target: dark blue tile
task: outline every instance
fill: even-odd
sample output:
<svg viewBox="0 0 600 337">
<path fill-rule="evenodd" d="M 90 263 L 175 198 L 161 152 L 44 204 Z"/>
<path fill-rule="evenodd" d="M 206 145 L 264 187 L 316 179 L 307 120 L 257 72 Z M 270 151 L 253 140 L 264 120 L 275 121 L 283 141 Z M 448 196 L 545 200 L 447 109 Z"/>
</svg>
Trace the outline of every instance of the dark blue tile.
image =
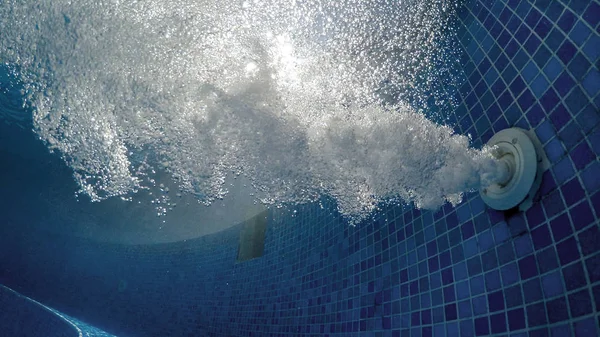
<svg viewBox="0 0 600 337">
<path fill-rule="evenodd" d="M 586 106 L 588 102 L 587 98 L 579 86 L 575 86 L 571 92 L 565 100 L 565 103 L 573 115 L 575 115 L 580 111 Z"/>
<path fill-rule="evenodd" d="M 474 226 L 472 222 L 470 221 L 468 221 L 462 225 L 461 228 L 462 233 L 463 237 L 465 240 L 473 236 L 474 236 L 475 232 Z"/>
<path fill-rule="evenodd" d="M 539 250 L 546 247 L 551 244 L 553 241 L 551 236 L 550 231 L 547 225 L 543 224 L 532 231 L 531 234 L 535 250 Z"/>
<path fill-rule="evenodd" d="M 564 9 L 564 7 L 560 2 L 556 1 L 550 1 L 550 3 L 545 13 L 547 15 L 550 20 L 554 21 L 558 20 Z"/>
<path fill-rule="evenodd" d="M 492 84 L 491 89 L 491 90 L 495 97 L 499 97 L 502 92 L 506 89 L 506 85 L 505 84 L 501 78 L 499 78 Z"/>
<path fill-rule="evenodd" d="M 565 146 L 567 150 L 570 150 L 578 144 L 584 137 L 583 133 L 582 133 L 579 125 L 575 121 L 571 121 L 559 132 L 559 136 Z M 572 167 L 569 159 L 569 167 L 572 171 Z"/>
<path fill-rule="evenodd" d="M 457 312 L 456 303 L 452 303 L 451 304 L 447 304 L 444 308 L 446 321 L 450 321 L 458 319 L 457 318 Z"/>
<path fill-rule="evenodd" d="M 585 264 L 591 283 L 594 283 L 600 281 L 600 254 L 597 254 L 587 259 L 586 258 Z"/>
<path fill-rule="evenodd" d="M 545 217 L 542 206 L 540 203 L 534 203 L 531 208 L 526 211 L 525 215 L 530 229 L 532 229 L 538 226 L 544 222 L 545 221 Z"/>
<path fill-rule="evenodd" d="M 535 27 L 541 18 L 542 16 L 540 12 L 534 8 L 532 8 L 527 15 L 525 19 L 525 21 L 527 24 L 529 26 L 533 28 Z"/>
<path fill-rule="evenodd" d="M 491 291 L 499 289 L 502 287 L 502 283 L 500 274 L 499 270 L 496 269 L 485 274 L 484 276 L 486 285 L 486 289 L 487 291 Z"/>
<path fill-rule="evenodd" d="M 489 230 L 487 230 L 483 232 L 478 236 L 478 241 L 479 247 L 481 251 L 486 251 L 494 246 L 494 242 L 492 232 Z"/>
<path fill-rule="evenodd" d="M 520 330 L 525 328 L 526 327 L 525 316 L 525 312 L 523 308 L 518 308 L 507 312 L 509 327 L 510 331 Z"/>
<path fill-rule="evenodd" d="M 524 299 L 527 304 L 535 302 L 543 298 L 543 294 L 539 278 L 534 278 L 522 284 L 523 289 Z"/>
<path fill-rule="evenodd" d="M 600 21 L 600 4 L 597 3 L 592 1 L 589 6 L 586 10 L 583 15 L 583 19 L 592 27 L 596 27 Z"/>
<path fill-rule="evenodd" d="M 585 198 L 585 192 L 582 187 L 577 178 L 572 179 L 561 187 L 562 192 L 566 203 L 568 207 L 573 205 L 584 198 Z"/>
<path fill-rule="evenodd" d="M 507 242 L 497 247 L 497 253 L 499 264 L 502 265 L 509 262 L 514 261 L 516 258 L 515 254 L 513 249 L 512 242 Z"/>
<path fill-rule="evenodd" d="M 505 313 L 499 313 L 491 316 L 490 318 L 491 332 L 494 334 L 501 333 L 507 331 L 506 321 L 506 317 Z"/>
<path fill-rule="evenodd" d="M 562 275 L 561 275 L 560 271 L 556 271 L 542 276 L 542 286 L 544 293 L 545 298 L 552 298 L 561 295 L 565 292 L 563 285 Z"/>
<path fill-rule="evenodd" d="M 577 51 L 576 47 L 569 40 L 565 40 L 561 46 L 557 51 L 557 55 L 561 60 L 564 64 L 568 64 L 570 62 Z"/>
<path fill-rule="evenodd" d="M 572 231 L 570 223 L 571 222 L 567 214 L 565 213 L 550 221 L 550 225 L 555 242 L 558 242 L 562 240 L 572 234 Z"/>
<path fill-rule="evenodd" d="M 568 324 L 565 324 L 561 325 L 555 326 L 551 328 L 551 337 L 553 337 L 572 336 L 572 333 L 569 325 Z"/>
<path fill-rule="evenodd" d="M 552 55 L 550 51 L 546 46 L 542 45 L 538 48 L 538 49 L 533 56 L 533 58 L 538 67 L 542 69 Z M 567 51 L 569 50 L 565 50 L 565 54 Z"/>
<path fill-rule="evenodd" d="M 549 20 L 544 17 L 542 17 L 538 24 L 537 24 L 535 28 L 535 32 L 543 39 L 547 36 L 552 26 L 552 24 Z"/>
<path fill-rule="evenodd" d="M 543 301 L 539 303 L 533 304 L 527 306 L 527 312 L 528 326 L 531 327 L 539 326 L 547 324 L 545 306 Z"/>
<path fill-rule="evenodd" d="M 591 295 L 587 289 L 586 289 L 573 293 L 568 296 L 569 302 L 569 306 L 571 314 L 571 317 L 578 317 L 589 314 L 593 311 Z"/>
<path fill-rule="evenodd" d="M 575 174 L 575 171 L 571 162 L 571 158 L 567 156 L 561 160 L 554 166 L 552 170 L 556 178 L 556 182 L 560 185 L 564 184 L 567 180 L 571 179 Z M 572 149 L 573 145 L 569 146 L 568 142 L 565 146 L 568 146 L 567 149 Z M 561 132 L 562 135 L 567 128 L 565 127 Z M 562 143 L 565 143 L 564 139 Z"/>
<path fill-rule="evenodd" d="M 595 130 L 595 131 L 588 135 L 588 141 L 590 145 L 593 152 L 598 156 L 600 156 L 600 129 Z"/>
<path fill-rule="evenodd" d="M 471 337 L 475 336 L 475 332 L 473 324 L 473 321 L 469 320 L 464 320 L 460 322 L 460 335 L 463 336 L 467 337 Z"/>
<path fill-rule="evenodd" d="M 518 103 L 522 111 L 526 111 L 535 101 L 535 98 L 531 91 L 527 89 L 525 89 L 525 90 L 518 99 Z"/>
<path fill-rule="evenodd" d="M 521 1 L 517 7 L 515 11 L 515 12 L 520 18 L 525 19 L 529 11 L 531 10 L 532 6 L 529 2 L 523 2 Z"/>
<path fill-rule="evenodd" d="M 600 232 L 597 226 L 592 226 L 578 235 L 580 244 L 582 253 L 585 257 L 586 256 L 593 254 L 600 251 Z"/>
<path fill-rule="evenodd" d="M 556 105 L 560 100 L 560 99 L 558 95 L 554 89 L 550 88 L 546 92 L 542 97 L 540 101 L 540 102 L 542 106 L 546 112 L 547 113 L 551 112 L 556 106 Z"/>
<path fill-rule="evenodd" d="M 525 280 L 534 277 L 538 275 L 537 264 L 534 255 L 531 255 L 519 260 L 518 265 L 519 263 L 519 267 L 521 278 L 521 279 Z"/>
<path fill-rule="evenodd" d="M 600 321 L 596 318 L 592 317 L 590 318 L 582 319 L 582 320 L 575 322 L 574 326 L 575 330 L 575 336 L 577 337 L 598 336 L 598 326 L 600 326 Z"/>
<path fill-rule="evenodd" d="M 590 61 L 595 62 L 600 58 L 600 34 L 592 34 L 592 35 L 585 44 L 582 50 L 586 55 Z"/>
<path fill-rule="evenodd" d="M 576 15 L 581 16 L 584 12 L 590 2 L 589 0 L 571 0 L 569 3 L 569 8 L 574 11 Z"/>
<path fill-rule="evenodd" d="M 479 255 L 467 260 L 467 264 L 469 275 L 470 277 L 475 276 L 482 273 L 482 269 L 481 262 Z"/>
<path fill-rule="evenodd" d="M 558 322 L 564 321 L 568 319 L 567 300 L 563 297 L 561 297 L 556 299 L 546 302 L 546 310 L 548 314 L 548 319 L 551 324 Z"/>
<path fill-rule="evenodd" d="M 530 54 L 528 55 L 534 55 L 534 54 L 538 48 L 540 46 L 541 42 L 539 38 L 533 34 L 531 34 L 523 46 L 525 50 Z"/>
<path fill-rule="evenodd" d="M 551 218 L 556 215 L 563 211 L 564 211 L 565 207 L 564 203 L 561 197 L 559 190 L 555 190 L 548 195 L 542 201 L 543 206 L 545 211 L 548 218 Z"/>
<path fill-rule="evenodd" d="M 501 267 L 501 272 L 502 283 L 505 287 L 509 285 L 513 284 L 519 281 L 520 278 L 518 270 L 518 266 L 515 262 L 508 264 Z"/>
<path fill-rule="evenodd" d="M 599 189 L 600 189 L 600 179 L 597 179 L 598 176 L 600 176 L 600 162 L 594 162 L 582 172 L 580 173 L 584 188 L 588 193 L 592 193 Z M 600 214 L 598 211 L 597 214 Z"/>
<path fill-rule="evenodd" d="M 545 273 L 554 270 L 559 267 L 558 259 L 556 253 L 555 247 L 551 246 L 543 250 L 536 252 L 536 256 L 540 273 Z"/>
<path fill-rule="evenodd" d="M 542 195 L 547 195 L 557 187 L 556 183 L 552 175 L 550 170 L 547 170 L 543 175 L 539 193 Z"/>
<path fill-rule="evenodd" d="M 577 246 L 576 240 L 572 237 L 558 244 L 557 245 L 557 250 L 559 258 L 561 265 L 565 265 L 576 260 L 580 258 Z"/>
<path fill-rule="evenodd" d="M 596 308 L 600 308 L 600 284 L 596 286 L 592 289 L 593 295 L 594 293 L 594 298 L 595 306 Z"/>
<path fill-rule="evenodd" d="M 527 26 L 523 25 L 521 25 L 514 35 L 515 39 L 521 44 L 523 44 L 526 40 L 530 34 L 530 30 Z"/>
<path fill-rule="evenodd" d="M 519 284 L 513 286 L 505 288 L 504 292 L 505 296 L 505 299 L 507 308 L 511 308 L 519 306 L 521 306 L 524 302 L 522 294 L 521 287 Z"/>
<path fill-rule="evenodd" d="M 500 102 L 501 106 L 505 110 L 504 114 L 506 118 L 509 125 L 514 125 L 519 119 L 522 115 L 522 112 L 517 104 L 511 104 L 515 101 L 512 98 L 512 97 L 508 91 L 509 90 L 505 91 L 505 97 L 502 97 L 503 101 L 506 97 L 506 104 L 504 104 L 505 102 L 504 101 Z M 511 106 L 507 109 L 505 107 L 509 105 Z"/>
<path fill-rule="evenodd" d="M 530 235 L 521 235 L 523 236 L 516 237 L 513 242 L 513 243 L 515 250 L 516 256 L 519 258 L 525 257 L 533 252 L 533 244 Z"/>
<path fill-rule="evenodd" d="M 557 23 L 560 28 L 566 33 L 568 33 L 574 25 L 576 20 L 576 16 L 569 10 L 568 9 L 563 12 L 563 13 Z"/>
<path fill-rule="evenodd" d="M 470 279 L 470 284 L 471 294 L 473 295 L 477 295 L 482 293 L 485 292 L 485 284 L 484 277 L 482 276 L 477 276 Z"/>
<path fill-rule="evenodd" d="M 511 235 L 511 233 L 507 223 L 504 221 L 502 221 L 492 227 L 492 231 L 495 244 L 499 244 L 506 241 L 506 240 L 510 239 Z"/>
<path fill-rule="evenodd" d="M 541 143 L 544 144 L 549 140 L 556 135 L 555 131 L 552 125 L 548 120 L 544 120 L 543 122 L 536 127 L 536 134 Z"/>
<path fill-rule="evenodd" d="M 557 28 L 553 28 L 548 37 L 545 39 L 544 43 L 552 50 L 556 50 L 560 47 L 563 42 L 565 38 L 565 35 Z"/>
<path fill-rule="evenodd" d="M 518 71 L 510 64 L 509 63 L 502 73 L 502 77 L 505 82 L 508 83 L 512 82 L 513 79 L 517 76 L 518 72 Z"/>
<path fill-rule="evenodd" d="M 581 262 L 577 262 L 562 269 L 563 278 L 565 283 L 566 290 L 571 291 L 586 286 L 587 282 L 583 266 Z M 575 246 L 575 250 L 577 249 Z"/>
<path fill-rule="evenodd" d="M 509 21 L 513 15 L 509 8 L 507 7 L 505 7 L 502 11 L 498 17 L 499 21 L 505 24 L 509 22 Z"/>
<path fill-rule="evenodd" d="M 563 71 L 553 84 L 553 86 L 560 96 L 564 97 L 565 96 L 570 92 L 572 88 L 576 86 L 576 83 L 574 79 L 569 75 L 567 71 Z"/>
<path fill-rule="evenodd" d="M 579 230 L 584 228 L 596 220 L 589 205 L 587 201 L 584 201 L 572 208 L 569 212 L 571 216 L 575 230 Z"/>
<path fill-rule="evenodd" d="M 496 60 L 494 64 L 498 71 L 502 72 L 509 64 L 509 60 L 504 54 L 500 54 L 498 58 Z"/>
<path fill-rule="evenodd" d="M 476 336 L 481 336 L 488 335 L 490 331 L 489 329 L 488 318 L 486 317 L 483 317 L 475 319 L 475 332 Z"/>
<path fill-rule="evenodd" d="M 511 59 L 516 55 L 520 48 L 519 44 L 515 39 L 511 39 L 508 43 L 504 49 L 504 51 L 508 57 L 509 58 Z"/>
<path fill-rule="evenodd" d="M 488 304 L 490 312 L 492 312 L 504 310 L 505 306 L 504 301 L 504 296 L 503 291 L 499 290 L 488 295 Z"/>
<path fill-rule="evenodd" d="M 520 18 L 516 16 L 512 16 L 510 20 L 507 22 L 506 27 L 509 31 L 514 32 L 516 31 L 521 23 L 521 19 Z"/>
<path fill-rule="evenodd" d="M 576 147 L 572 151 L 570 155 L 577 170 L 581 170 L 587 166 L 592 160 L 597 159 L 593 152 L 590 148 L 587 142 L 582 142 Z"/>
<path fill-rule="evenodd" d="M 591 97 L 595 96 L 600 90 L 600 73 L 597 69 L 593 68 L 591 68 L 587 74 L 583 79 L 582 84 L 583 87 L 588 95 Z"/>
</svg>

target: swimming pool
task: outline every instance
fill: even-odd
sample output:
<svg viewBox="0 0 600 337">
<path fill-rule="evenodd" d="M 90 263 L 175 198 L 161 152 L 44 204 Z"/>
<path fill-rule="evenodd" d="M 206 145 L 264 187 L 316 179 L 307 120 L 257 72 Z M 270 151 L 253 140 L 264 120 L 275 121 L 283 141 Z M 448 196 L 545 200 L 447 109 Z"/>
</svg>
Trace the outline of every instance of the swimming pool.
<svg viewBox="0 0 600 337">
<path fill-rule="evenodd" d="M 435 71 L 416 69 L 431 75 L 428 82 L 414 81 L 414 101 L 435 96 L 441 103 L 418 101 L 428 119 L 449 125 L 458 135 L 470 135 L 470 147 L 481 148 L 495 133 L 511 126 L 535 130 L 551 163 L 532 207 L 525 212 L 490 210 L 477 193 L 467 192 L 456 207 L 447 203 L 437 211 L 422 210 L 399 202 L 378 204 L 377 209 L 351 227 L 345 211 L 361 203 L 339 209 L 342 193 L 321 194 L 316 201 L 285 208 L 255 209 L 237 219 L 252 219 L 258 213 L 263 221 L 235 221 L 206 235 L 188 227 L 160 241 L 160 221 L 170 217 L 156 217 L 154 203 L 152 217 L 160 220 L 145 229 L 135 218 L 154 221 L 134 207 L 117 212 L 129 214 L 127 220 L 102 231 L 114 204 L 81 211 L 76 201 L 65 200 L 80 187 L 72 178 L 72 170 L 57 156 L 50 156 L 41 141 L 18 131 L 14 117 L 0 135 L 4 159 L 2 179 L 3 222 L 0 249 L 0 282 L 59 311 L 118 336 L 567 336 L 600 336 L 597 312 L 600 308 L 600 162 L 600 101 L 600 4 L 596 1 L 461 1 L 444 21 L 443 64 L 432 62 Z M 173 193 L 157 184 L 152 202 L 166 194 L 174 204 Z M 272 130 L 296 132 L 299 128 L 279 128 L 280 124 L 267 124 Z M 176 230 L 177 221 L 169 221 L 162 233 Z M 331 75 L 332 79 L 343 81 L 344 70 Z M 176 102 L 167 99 L 151 102 L 163 109 L 162 104 Z M 254 72 L 247 59 L 243 71 Z M 214 190 L 198 188 L 204 194 Z"/>
</svg>

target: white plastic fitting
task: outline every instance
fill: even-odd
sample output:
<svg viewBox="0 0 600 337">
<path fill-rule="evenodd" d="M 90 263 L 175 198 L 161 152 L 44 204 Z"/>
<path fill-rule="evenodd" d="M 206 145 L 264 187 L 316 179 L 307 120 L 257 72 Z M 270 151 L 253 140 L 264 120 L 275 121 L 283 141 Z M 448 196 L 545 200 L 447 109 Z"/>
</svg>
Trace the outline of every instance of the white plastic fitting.
<svg viewBox="0 0 600 337">
<path fill-rule="evenodd" d="M 509 128 L 496 133 L 489 141 L 487 145 L 495 148 L 495 156 L 501 164 L 506 168 L 503 175 L 498 178 L 496 183 L 480 188 L 480 194 L 485 203 L 495 210 L 508 210 L 518 206 L 519 210 L 523 211 L 531 207 L 534 195 L 540 187 L 542 173 L 549 167 L 549 163 L 541 145 L 534 132 L 518 128 Z"/>
</svg>

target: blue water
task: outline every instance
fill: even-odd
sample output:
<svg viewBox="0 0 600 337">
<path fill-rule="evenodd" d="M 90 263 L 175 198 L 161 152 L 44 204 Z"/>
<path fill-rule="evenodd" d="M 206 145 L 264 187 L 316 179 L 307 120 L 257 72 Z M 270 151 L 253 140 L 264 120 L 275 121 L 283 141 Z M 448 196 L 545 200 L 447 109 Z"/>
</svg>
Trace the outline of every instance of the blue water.
<svg viewBox="0 0 600 337">
<path fill-rule="evenodd" d="M 496 131 L 513 126 L 536 130 L 551 163 L 532 208 L 525 213 L 499 212 L 488 209 L 476 193 L 466 193 L 456 208 L 447 203 L 438 211 L 419 210 L 408 204 L 386 203 L 354 226 L 349 226 L 335 196 L 320 196 L 318 201 L 280 209 L 270 208 L 263 256 L 246 262 L 236 262 L 242 226 L 218 227 L 207 236 L 196 228 L 203 215 L 189 211 L 164 224 L 160 209 L 161 195 L 173 196 L 157 183 L 155 194 L 136 206 L 116 198 L 94 203 L 76 193 L 80 188 L 69 162 L 60 157 L 61 145 L 52 153 L 34 128 L 31 108 L 22 106 L 26 82 L 7 89 L 6 68 L 0 78 L 2 116 L 12 115 L 0 123 L 0 220 L 0 283 L 76 319 L 118 336 L 578 336 L 600 336 L 597 313 L 600 308 L 600 111 L 600 4 L 596 1 L 486 1 L 459 2 L 445 34 L 457 60 L 448 61 L 446 70 L 456 72 L 451 80 L 438 62 L 432 87 L 418 87 L 420 99 L 438 85 L 452 102 L 446 107 L 423 104 L 428 119 L 447 124 L 460 135 L 471 135 L 470 147 L 480 148 Z M 34 321 L 40 321 L 32 310 L 13 309 Z M 62 24 L 77 21 L 67 13 Z M 161 109 L 168 100 L 152 102 Z M 10 317 L 0 312 L 0 321 Z"/>
</svg>

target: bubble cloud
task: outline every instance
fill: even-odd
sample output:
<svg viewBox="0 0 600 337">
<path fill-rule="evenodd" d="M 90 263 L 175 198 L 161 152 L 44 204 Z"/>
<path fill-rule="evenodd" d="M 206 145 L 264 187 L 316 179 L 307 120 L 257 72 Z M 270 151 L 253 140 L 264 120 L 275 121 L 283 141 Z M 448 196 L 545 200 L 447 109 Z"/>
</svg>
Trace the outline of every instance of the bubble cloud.
<svg viewBox="0 0 600 337">
<path fill-rule="evenodd" d="M 159 169 L 168 171 L 183 191 L 196 194 L 207 205 L 228 193 L 224 186 L 227 176 L 245 175 L 259 192 L 256 198 L 267 204 L 293 204 L 317 200 L 324 195 L 336 197 L 341 213 L 359 220 L 370 213 L 379 202 L 398 198 L 422 208 L 437 208 L 445 202 L 459 203 L 463 191 L 477 188 L 498 169 L 487 150 L 470 149 L 467 136 L 454 134 L 450 127 L 437 124 L 425 115 L 432 108 L 439 112 L 452 107 L 452 92 L 432 88 L 452 88 L 458 81 L 448 69 L 455 60 L 448 36 L 452 36 L 451 21 L 456 5 L 451 1 L 344 0 L 232 1 L 200 0 L 147 1 L 93 0 L 6 0 L 0 7 L 0 58 L 23 86 L 25 104 L 32 112 L 34 130 L 50 149 L 58 152 L 73 171 L 82 193 L 97 201 L 116 196 L 132 195 L 149 183 L 148 172 Z"/>
</svg>

